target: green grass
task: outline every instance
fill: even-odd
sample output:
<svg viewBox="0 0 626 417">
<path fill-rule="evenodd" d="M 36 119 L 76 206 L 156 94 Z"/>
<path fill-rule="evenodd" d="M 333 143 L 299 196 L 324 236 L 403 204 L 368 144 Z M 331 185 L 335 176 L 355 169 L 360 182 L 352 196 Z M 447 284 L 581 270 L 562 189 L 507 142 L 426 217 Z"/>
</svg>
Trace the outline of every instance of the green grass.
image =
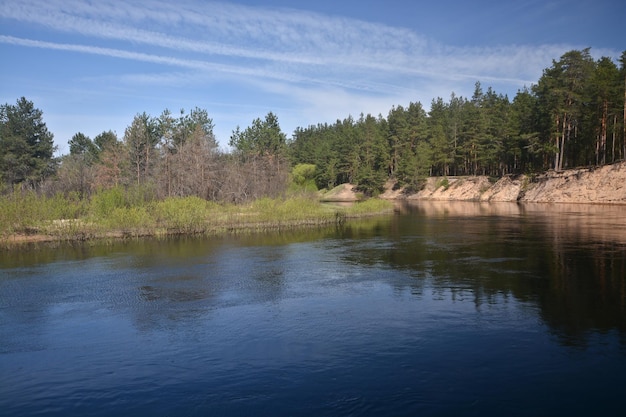
<svg viewBox="0 0 626 417">
<path fill-rule="evenodd" d="M 386 200 L 372 198 L 370 199 L 358 202 L 351 206 L 347 207 L 345 211 L 347 216 L 359 217 L 367 215 L 373 215 L 377 214 L 388 213 L 393 210 L 393 203 Z"/>
<path fill-rule="evenodd" d="M 153 200 L 141 190 L 126 190 L 121 187 L 95 193 L 90 200 L 81 200 L 75 195 L 64 196 L 59 194 L 52 198 L 39 196 L 33 193 L 13 193 L 0 198 L 0 238 L 7 243 L 11 236 L 40 234 L 47 236 L 52 240 L 84 240 L 102 237 L 155 236 L 178 234 L 213 234 L 282 229 L 343 223 L 346 219 L 390 212 L 393 205 L 387 201 L 372 199 L 357 203 L 347 207 L 336 207 L 320 203 L 313 194 L 295 194 L 290 197 L 277 199 L 261 198 L 251 203 L 239 205 L 210 202 L 197 197 L 174 197 L 159 201 Z"/>
</svg>

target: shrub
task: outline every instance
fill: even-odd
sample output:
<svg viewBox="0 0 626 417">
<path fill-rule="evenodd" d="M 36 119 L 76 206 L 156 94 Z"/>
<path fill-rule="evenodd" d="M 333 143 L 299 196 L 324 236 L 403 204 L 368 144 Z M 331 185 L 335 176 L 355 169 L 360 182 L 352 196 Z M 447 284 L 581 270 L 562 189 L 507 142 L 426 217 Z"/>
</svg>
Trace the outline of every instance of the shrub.
<svg viewBox="0 0 626 417">
<path fill-rule="evenodd" d="M 298 189 L 299 188 L 308 191 L 317 191 L 317 187 L 315 184 L 315 180 L 316 166 L 313 164 L 298 164 L 291 170 L 291 175 L 292 183 L 296 185 Z"/>
<path fill-rule="evenodd" d="M 119 230 L 138 233 L 139 230 L 153 228 L 155 224 L 153 218 L 146 207 L 140 207 L 134 206 L 132 207 L 119 207 L 114 209 L 103 221 L 110 229 Z"/>
<path fill-rule="evenodd" d="M 91 214 L 97 218 L 105 218 L 111 214 L 116 209 L 126 207 L 126 200 L 124 190 L 120 187 L 115 187 L 110 189 L 100 191 L 91 197 Z"/>
<path fill-rule="evenodd" d="M 195 196 L 181 198 L 168 198 L 156 204 L 155 213 L 157 219 L 160 224 L 168 229 L 181 233 L 200 232 L 206 230 L 208 213 L 208 208 L 207 201 Z"/>
</svg>

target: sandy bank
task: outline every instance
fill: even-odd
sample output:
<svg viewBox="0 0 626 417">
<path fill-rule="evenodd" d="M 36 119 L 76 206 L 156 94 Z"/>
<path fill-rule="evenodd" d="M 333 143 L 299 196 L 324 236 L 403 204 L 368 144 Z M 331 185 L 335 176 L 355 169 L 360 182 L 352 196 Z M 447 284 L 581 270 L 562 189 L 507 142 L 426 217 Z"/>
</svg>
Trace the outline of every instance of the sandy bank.
<svg viewBox="0 0 626 417">
<path fill-rule="evenodd" d="M 428 178 L 424 189 L 416 193 L 408 195 L 397 191 L 392 191 L 391 187 L 380 197 L 393 199 L 448 201 L 520 202 L 555 203 L 599 203 L 626 204 L 626 162 L 623 162 L 596 168 L 584 168 L 568 170 L 560 172 L 549 172 L 535 176 L 528 176 L 524 175 L 503 177 L 493 184 L 486 176 L 464 177 Z"/>
</svg>

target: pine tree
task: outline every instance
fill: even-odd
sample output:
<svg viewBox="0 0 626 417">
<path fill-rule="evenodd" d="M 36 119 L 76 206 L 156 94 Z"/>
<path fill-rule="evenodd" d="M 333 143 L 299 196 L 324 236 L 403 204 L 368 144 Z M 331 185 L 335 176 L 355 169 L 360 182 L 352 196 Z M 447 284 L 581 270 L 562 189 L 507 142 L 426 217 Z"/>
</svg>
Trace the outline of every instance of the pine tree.
<svg viewBox="0 0 626 417">
<path fill-rule="evenodd" d="M 56 149 L 53 140 L 53 134 L 49 132 L 43 120 L 43 112 L 35 107 L 33 103 L 22 96 L 15 105 L 7 104 L 0 106 L 0 181 L 13 185 L 25 183 L 31 186 L 36 185 L 54 173 L 56 169 L 56 162 L 53 156 Z"/>
</svg>

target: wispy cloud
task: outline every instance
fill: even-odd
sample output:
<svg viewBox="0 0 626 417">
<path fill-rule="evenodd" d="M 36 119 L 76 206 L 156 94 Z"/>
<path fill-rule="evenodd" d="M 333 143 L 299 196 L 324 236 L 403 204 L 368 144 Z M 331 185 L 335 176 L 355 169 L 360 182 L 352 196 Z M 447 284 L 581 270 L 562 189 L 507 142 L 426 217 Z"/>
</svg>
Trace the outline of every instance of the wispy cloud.
<svg viewBox="0 0 626 417">
<path fill-rule="evenodd" d="M 345 87 L 358 89 L 370 82 L 375 87 L 380 80 L 396 74 L 400 77 L 426 77 L 436 79 L 478 79 L 527 84 L 536 78 L 548 60 L 563 52 L 564 46 L 548 46 L 540 48 L 525 46 L 509 46 L 497 48 L 459 48 L 447 47 L 407 29 L 343 18 L 318 15 L 314 13 L 285 9 L 268 9 L 221 3 L 122 2 L 107 0 L 91 3 L 73 0 L 51 0 L 43 1 L 26 0 L 19 2 L 6 1 L 0 9 L 0 17 L 44 26 L 55 31 L 83 36 L 89 46 L 71 45 L 3 37 L 1 41 L 30 46 L 81 52 L 176 66 L 282 79 L 289 82 L 333 82 L 334 77 L 365 80 Z M 103 39 L 121 41 L 120 49 L 101 48 L 94 44 Z M 158 54 L 141 53 L 142 48 L 158 48 Z"/>
<path fill-rule="evenodd" d="M 309 123 L 323 122 L 360 113 L 385 114 L 392 105 L 420 101 L 427 107 L 432 98 L 449 96 L 452 91 L 464 96 L 477 80 L 509 93 L 536 81 L 544 68 L 573 46 L 567 45 L 513 45 L 461 47 L 446 45 L 410 29 L 293 9 L 243 6 L 238 4 L 189 0 L 170 2 L 159 0 L 118 1 L 114 0 L 0 0 L 0 44 L 89 56 L 109 57 L 113 64 L 99 72 L 74 75 L 86 90 L 94 86 L 92 107 L 102 106 L 103 95 L 112 101 L 109 107 L 119 109 L 120 102 L 129 107 L 129 95 L 140 101 L 141 94 L 152 96 L 143 102 L 161 109 L 189 98 L 207 97 L 205 101 L 216 100 L 215 112 L 224 114 L 227 124 L 218 124 L 223 141 L 228 137 L 231 123 L 245 125 L 264 111 L 282 109 L 281 120 L 287 131 Z M 215 96 L 213 92 L 231 87 L 236 91 L 243 86 L 249 90 Z M 180 94 L 158 90 L 169 87 L 186 91 Z M 616 56 L 617 52 L 595 50 L 596 54 Z M 148 65 L 117 65 L 123 61 Z M 75 94 L 80 100 L 88 94 Z M 98 90 L 100 83 L 108 88 Z M 157 102 L 154 97 L 167 97 Z M 243 98 L 231 97 L 239 93 Z"/>
<path fill-rule="evenodd" d="M 109 57 L 153 63 L 186 68 L 211 72 L 215 71 L 243 75 L 252 75 L 268 77 L 285 78 L 285 75 L 274 75 L 268 72 L 262 71 L 257 68 L 250 68 L 242 66 L 219 64 L 201 60 L 184 59 L 171 56 L 148 54 L 139 52 L 94 46 L 74 44 L 58 43 L 28 39 L 14 37 L 10 36 L 0 35 L 0 43 L 54 50 L 58 50 L 105 56 Z"/>
</svg>

